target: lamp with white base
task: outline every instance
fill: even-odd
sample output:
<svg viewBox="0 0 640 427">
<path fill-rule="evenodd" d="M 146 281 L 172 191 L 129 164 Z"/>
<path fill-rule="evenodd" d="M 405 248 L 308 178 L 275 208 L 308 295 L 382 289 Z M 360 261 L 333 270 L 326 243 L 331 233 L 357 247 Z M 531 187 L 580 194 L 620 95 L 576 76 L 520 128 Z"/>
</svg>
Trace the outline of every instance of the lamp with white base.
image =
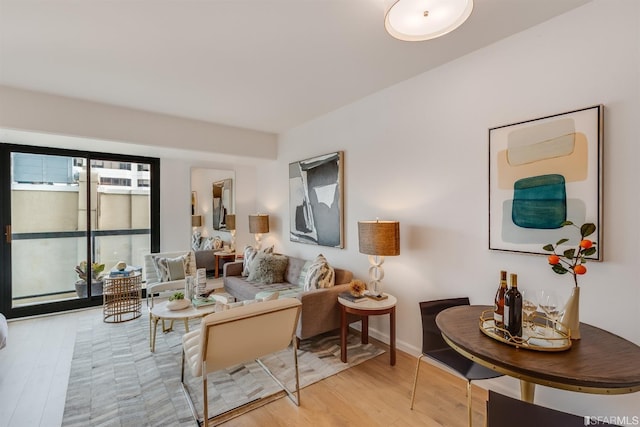
<svg viewBox="0 0 640 427">
<path fill-rule="evenodd" d="M 269 233 L 269 216 L 265 214 L 257 214 L 255 215 L 249 215 L 249 232 L 255 234 L 256 245 L 255 247 L 258 251 L 261 247 L 261 238 L 263 233 Z"/>
<path fill-rule="evenodd" d="M 370 280 L 369 285 L 368 296 L 378 300 L 386 298 L 382 291 L 382 280 L 384 277 L 384 271 L 382 267 L 385 256 L 396 256 L 400 254 L 400 243 L 399 222 L 395 221 L 384 221 L 377 220 L 373 221 L 362 221 L 358 222 L 359 247 L 359 252 L 369 255 L 370 266 L 369 271 Z"/>
</svg>

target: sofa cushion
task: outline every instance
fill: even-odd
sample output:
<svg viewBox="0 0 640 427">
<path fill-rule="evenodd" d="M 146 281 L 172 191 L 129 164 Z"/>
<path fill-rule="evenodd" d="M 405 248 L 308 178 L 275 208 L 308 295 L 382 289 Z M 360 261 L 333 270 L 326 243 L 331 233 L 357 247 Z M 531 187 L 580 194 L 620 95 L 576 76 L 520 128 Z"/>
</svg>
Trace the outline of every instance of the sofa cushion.
<svg viewBox="0 0 640 427">
<path fill-rule="evenodd" d="M 305 278 L 303 287 L 305 291 L 316 289 L 332 287 L 334 285 L 335 275 L 334 269 L 330 266 L 325 257 L 321 254 L 319 254 L 310 266 Z"/>
<path fill-rule="evenodd" d="M 248 280 L 267 284 L 276 283 L 284 282 L 284 274 L 287 267 L 288 259 L 286 256 L 259 252 L 251 262 L 249 268 L 249 273 Z"/>
<path fill-rule="evenodd" d="M 165 282 L 183 279 L 185 278 L 185 273 L 187 270 L 188 253 L 174 258 L 163 257 L 157 256 L 153 257 L 154 265 L 156 269 L 156 272 L 160 282 Z"/>
<path fill-rule="evenodd" d="M 272 246 L 259 250 L 251 246 L 245 246 L 243 253 L 243 267 L 242 276 L 248 277 L 250 272 L 249 269 L 250 264 L 259 252 L 266 253 L 270 254 L 273 253 L 273 246 Z"/>
</svg>

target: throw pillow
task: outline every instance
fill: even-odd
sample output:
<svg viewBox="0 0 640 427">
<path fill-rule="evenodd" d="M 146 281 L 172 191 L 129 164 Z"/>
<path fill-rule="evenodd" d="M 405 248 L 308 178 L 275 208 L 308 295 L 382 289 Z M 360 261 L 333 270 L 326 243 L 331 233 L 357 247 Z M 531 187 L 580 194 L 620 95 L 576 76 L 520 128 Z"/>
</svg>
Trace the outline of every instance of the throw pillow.
<svg viewBox="0 0 640 427">
<path fill-rule="evenodd" d="M 307 260 L 302 267 L 300 273 L 297 284 L 302 287 L 304 288 L 305 281 L 310 267 L 312 265 L 313 261 L 309 260 Z"/>
<path fill-rule="evenodd" d="M 201 245 L 201 232 L 199 231 L 195 231 L 192 235 L 191 244 L 192 250 L 196 251 L 200 249 Z"/>
<path fill-rule="evenodd" d="M 288 258 L 285 256 L 259 252 L 252 261 L 249 267 L 249 271 L 248 280 L 266 284 L 279 283 L 284 282 L 284 275 L 288 262 Z"/>
<path fill-rule="evenodd" d="M 210 237 L 207 237 L 202 240 L 201 249 L 204 250 L 210 250 L 214 249 L 214 239 Z"/>
<path fill-rule="evenodd" d="M 187 264 L 188 254 L 186 254 L 175 258 L 157 257 L 153 257 L 154 263 L 159 280 L 162 282 L 177 280 L 185 278 L 185 272 L 187 268 Z"/>
<path fill-rule="evenodd" d="M 243 266 L 242 277 L 249 277 L 249 267 L 251 263 L 255 257 L 259 252 L 266 253 L 273 253 L 273 246 L 268 247 L 263 249 L 259 251 L 251 246 L 246 246 L 243 251 Z"/>
<path fill-rule="evenodd" d="M 223 247 L 223 242 L 221 238 L 217 236 L 216 236 L 213 241 L 213 249 L 222 249 Z"/>
<path fill-rule="evenodd" d="M 309 267 L 304 283 L 303 288 L 305 291 L 322 288 L 326 288 L 334 286 L 335 278 L 335 274 L 334 269 L 330 266 L 325 257 L 320 253 Z"/>
</svg>

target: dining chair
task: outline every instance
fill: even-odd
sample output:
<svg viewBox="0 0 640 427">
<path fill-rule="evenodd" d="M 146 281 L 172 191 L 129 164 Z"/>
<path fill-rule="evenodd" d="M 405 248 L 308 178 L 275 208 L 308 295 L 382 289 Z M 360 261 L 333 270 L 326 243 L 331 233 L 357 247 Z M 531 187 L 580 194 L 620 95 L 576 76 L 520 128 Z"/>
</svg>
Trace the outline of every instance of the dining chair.
<svg viewBox="0 0 640 427">
<path fill-rule="evenodd" d="M 506 396 L 496 392 L 489 390 L 489 397 L 487 403 L 487 427 L 511 427 L 515 425 L 519 427 L 536 427 L 540 426 L 551 427 L 581 427 L 588 424 L 585 417 L 572 414 L 545 407 Z M 604 423 L 598 422 L 599 426 Z"/>
<path fill-rule="evenodd" d="M 184 335 L 183 340 L 181 383 L 186 399 L 199 426 L 217 425 L 285 394 L 299 407 L 300 402 L 297 345 L 295 334 L 302 304 L 297 298 L 283 298 L 275 300 L 255 303 L 211 314 L 203 318 L 200 328 Z M 267 396 L 262 397 L 233 409 L 218 414 L 209 418 L 207 374 L 254 360 L 257 362 L 274 381 L 280 386 L 281 390 Z M 292 349 L 294 366 L 292 370 L 295 375 L 295 392 L 291 391 L 269 371 L 259 358 L 288 348 Z M 185 366 L 194 378 L 201 377 L 202 418 L 196 409 L 188 386 L 185 380 Z"/>
<path fill-rule="evenodd" d="M 422 354 L 418 356 L 411 399 L 411 409 L 413 409 L 420 366 L 423 357 L 427 357 L 454 370 L 467 380 L 467 401 L 468 425 L 472 427 L 472 405 L 471 382 L 477 380 L 494 378 L 504 375 L 471 361 L 454 350 L 445 342 L 435 321 L 436 317 L 441 311 L 452 307 L 470 304 L 468 297 L 425 301 L 419 303 L 421 313 L 423 337 L 422 346 Z"/>
</svg>

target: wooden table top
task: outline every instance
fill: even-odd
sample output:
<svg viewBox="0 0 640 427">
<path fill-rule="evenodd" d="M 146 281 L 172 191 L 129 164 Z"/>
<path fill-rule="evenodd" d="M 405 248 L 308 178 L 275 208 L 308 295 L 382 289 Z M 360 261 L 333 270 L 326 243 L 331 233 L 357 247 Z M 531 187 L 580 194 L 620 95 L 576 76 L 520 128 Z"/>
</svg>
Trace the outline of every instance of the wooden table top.
<svg viewBox="0 0 640 427">
<path fill-rule="evenodd" d="M 580 323 L 581 339 L 573 341 L 572 346 L 569 350 L 558 352 L 545 352 L 513 347 L 485 335 L 479 328 L 479 319 L 482 311 L 492 308 L 489 306 L 458 306 L 443 311 L 436 317 L 436 322 L 444 337 L 454 349 L 471 359 L 485 366 L 519 379 L 552 387 L 582 392 L 602 394 L 620 394 L 640 391 L 640 346 L 605 330 L 584 323 Z"/>
</svg>

